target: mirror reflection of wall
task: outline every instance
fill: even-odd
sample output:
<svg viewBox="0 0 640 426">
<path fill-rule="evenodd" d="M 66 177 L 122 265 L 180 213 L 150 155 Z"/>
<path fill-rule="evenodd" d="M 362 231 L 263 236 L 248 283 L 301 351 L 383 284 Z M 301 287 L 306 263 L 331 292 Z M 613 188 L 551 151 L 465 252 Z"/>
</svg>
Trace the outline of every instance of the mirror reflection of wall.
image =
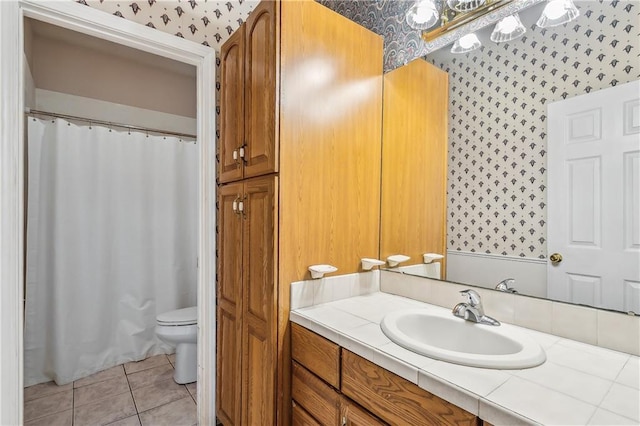
<svg viewBox="0 0 640 426">
<path fill-rule="evenodd" d="M 448 239 L 447 277 L 449 281 L 467 282 L 493 288 L 503 278 L 516 277 L 516 289 L 521 293 L 547 297 L 547 200 L 548 186 L 554 184 L 547 181 L 548 104 L 639 80 L 638 50 L 639 6 L 635 1 L 575 1 L 581 16 L 566 25 L 544 29 L 535 26 L 545 2 L 519 13 L 527 33 L 514 41 L 498 44 L 489 40 L 493 25 L 477 33 L 484 47 L 466 54 L 451 54 L 448 46 L 427 56 L 428 60 L 450 74 L 449 122 Z"/>
</svg>

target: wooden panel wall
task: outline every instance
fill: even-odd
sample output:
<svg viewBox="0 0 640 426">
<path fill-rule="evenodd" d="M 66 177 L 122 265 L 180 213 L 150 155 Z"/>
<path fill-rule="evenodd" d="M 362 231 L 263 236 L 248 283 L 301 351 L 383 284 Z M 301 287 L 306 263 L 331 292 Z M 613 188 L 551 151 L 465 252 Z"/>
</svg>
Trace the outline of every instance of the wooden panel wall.
<svg viewBox="0 0 640 426">
<path fill-rule="evenodd" d="M 422 254 L 429 252 L 446 255 L 446 209 L 448 110 L 448 74 L 423 60 L 419 59 L 384 75 L 384 110 L 382 160 L 382 186 L 380 254 L 382 259 L 393 254 L 404 254 L 412 257 L 409 264 L 422 263 Z M 446 266 L 444 260 L 441 269 L 444 273 Z"/>
</svg>

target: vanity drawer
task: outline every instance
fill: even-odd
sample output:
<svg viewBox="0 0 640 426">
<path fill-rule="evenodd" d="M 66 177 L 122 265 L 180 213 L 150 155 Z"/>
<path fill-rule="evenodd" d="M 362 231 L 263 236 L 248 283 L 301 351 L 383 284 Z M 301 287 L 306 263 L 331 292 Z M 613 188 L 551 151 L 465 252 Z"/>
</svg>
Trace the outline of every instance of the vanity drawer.
<svg viewBox="0 0 640 426">
<path fill-rule="evenodd" d="M 338 390 L 340 383 L 340 347 L 336 344 L 294 323 L 291 324 L 292 334 L 292 358 Z"/>
<path fill-rule="evenodd" d="M 321 426 L 321 424 L 319 423 L 311 416 L 299 405 L 294 402 L 293 400 L 292 405 L 292 426 Z"/>
<path fill-rule="evenodd" d="M 309 414 L 322 425 L 338 425 L 340 414 L 340 395 L 332 388 L 295 361 L 293 362 L 292 387 L 292 399 L 304 409 Z"/>
<path fill-rule="evenodd" d="M 342 358 L 342 383 L 341 390 L 343 394 L 349 397 L 372 413 L 390 424 L 435 425 L 478 425 L 478 420 L 476 416 L 420 388 L 414 384 L 348 351 L 343 349 Z"/>
</svg>

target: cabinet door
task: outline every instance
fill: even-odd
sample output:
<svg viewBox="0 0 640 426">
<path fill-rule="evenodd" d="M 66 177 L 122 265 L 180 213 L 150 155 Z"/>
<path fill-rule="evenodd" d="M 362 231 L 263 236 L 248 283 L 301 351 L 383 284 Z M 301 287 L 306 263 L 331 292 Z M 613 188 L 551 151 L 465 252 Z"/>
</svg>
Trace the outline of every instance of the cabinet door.
<svg viewBox="0 0 640 426">
<path fill-rule="evenodd" d="M 245 165 L 244 176 L 249 177 L 258 176 L 277 171 L 278 149 L 276 139 L 276 91 L 277 85 L 276 66 L 277 62 L 276 51 L 277 39 L 276 12 L 280 2 L 268 1 L 263 1 L 254 10 L 246 21 L 245 54 L 245 138 L 246 145 L 244 161 Z"/>
<path fill-rule="evenodd" d="M 384 426 L 385 424 L 374 416 L 353 402 L 343 396 L 341 399 L 341 421 L 342 426 Z"/>
<path fill-rule="evenodd" d="M 217 220 L 218 243 L 217 306 L 217 358 L 216 399 L 217 415 L 225 426 L 241 424 L 240 411 L 241 407 L 240 400 L 241 393 L 239 373 L 242 367 L 241 363 L 242 288 L 242 221 L 240 215 L 234 211 L 234 205 L 241 196 L 243 188 L 241 183 L 222 185 L 219 190 Z"/>
<path fill-rule="evenodd" d="M 245 196 L 243 218 L 243 239 L 244 243 L 243 264 L 243 375 L 243 424 L 252 425 L 273 425 L 275 420 L 276 368 L 277 291 L 275 291 L 276 279 L 276 213 L 277 176 L 268 176 L 245 181 Z"/>
<path fill-rule="evenodd" d="M 239 150 L 244 143 L 244 91 L 243 87 L 244 71 L 244 32 L 242 27 L 234 33 L 222 47 L 220 55 L 221 61 L 221 74 L 220 79 L 221 87 L 220 110 L 220 140 L 219 161 L 219 182 L 224 183 L 241 179 L 243 171 Z"/>
</svg>

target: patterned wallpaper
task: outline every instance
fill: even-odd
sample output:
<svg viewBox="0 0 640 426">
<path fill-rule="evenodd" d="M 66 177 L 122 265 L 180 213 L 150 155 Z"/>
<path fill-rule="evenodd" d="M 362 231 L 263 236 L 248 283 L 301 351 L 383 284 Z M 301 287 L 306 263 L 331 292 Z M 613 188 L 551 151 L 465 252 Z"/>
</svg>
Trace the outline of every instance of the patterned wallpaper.
<svg viewBox="0 0 640 426">
<path fill-rule="evenodd" d="M 512 3 L 499 10 L 480 18 L 428 43 L 423 41 L 420 32 L 413 29 L 406 23 L 405 16 L 407 11 L 413 4 L 414 0 L 315 0 L 318 2 L 353 21 L 384 37 L 384 71 L 387 72 L 406 64 L 419 57 L 438 49 L 445 44 L 449 44 L 468 32 L 468 28 L 481 28 L 498 19 L 497 17 L 510 15 L 521 8 L 524 8 L 543 0 L 521 0 Z"/>
<path fill-rule="evenodd" d="M 546 258 L 546 103 L 638 79 L 640 67 L 639 58 L 640 3 L 635 0 L 576 0 L 582 16 L 565 26 L 541 30 L 534 25 L 543 5 L 535 5 L 520 15 L 529 32 L 515 41 L 498 45 L 489 41 L 490 27 L 478 33 L 485 45 L 481 50 L 464 55 L 451 55 L 446 47 L 425 58 L 450 73 L 449 220 L 448 249 L 526 257 Z M 257 4 L 258 0 L 142 0 L 138 1 L 92 0 L 75 0 L 124 18 L 219 49 L 224 42 L 242 23 Z M 315 0 L 327 7 L 383 36 L 385 45 L 384 70 L 389 71 L 405 64 L 429 50 L 416 31 L 408 27 L 403 17 L 413 1 L 399 0 Z M 218 80 L 216 95 L 218 99 L 220 87 Z"/>
<path fill-rule="evenodd" d="M 249 14 L 259 2 L 255 0 L 232 0 L 224 1 L 202 0 L 74 0 L 78 2 L 159 30 L 174 35 L 212 47 L 219 52 L 221 46 L 227 39 L 246 19 Z"/>
<path fill-rule="evenodd" d="M 582 14 L 578 19 L 564 26 L 543 30 L 534 25 L 543 5 L 535 6 L 520 15 L 528 33 L 509 43 L 495 44 L 489 40 L 489 30 L 478 34 L 484 46 L 480 50 L 463 55 L 452 55 L 447 48 L 429 55 L 427 59 L 450 74 L 450 112 L 448 204 L 448 249 L 542 258 L 546 257 L 546 104 L 559 100 L 639 79 L 640 71 L 639 55 L 640 3 L 636 1 L 575 1 Z"/>
</svg>

